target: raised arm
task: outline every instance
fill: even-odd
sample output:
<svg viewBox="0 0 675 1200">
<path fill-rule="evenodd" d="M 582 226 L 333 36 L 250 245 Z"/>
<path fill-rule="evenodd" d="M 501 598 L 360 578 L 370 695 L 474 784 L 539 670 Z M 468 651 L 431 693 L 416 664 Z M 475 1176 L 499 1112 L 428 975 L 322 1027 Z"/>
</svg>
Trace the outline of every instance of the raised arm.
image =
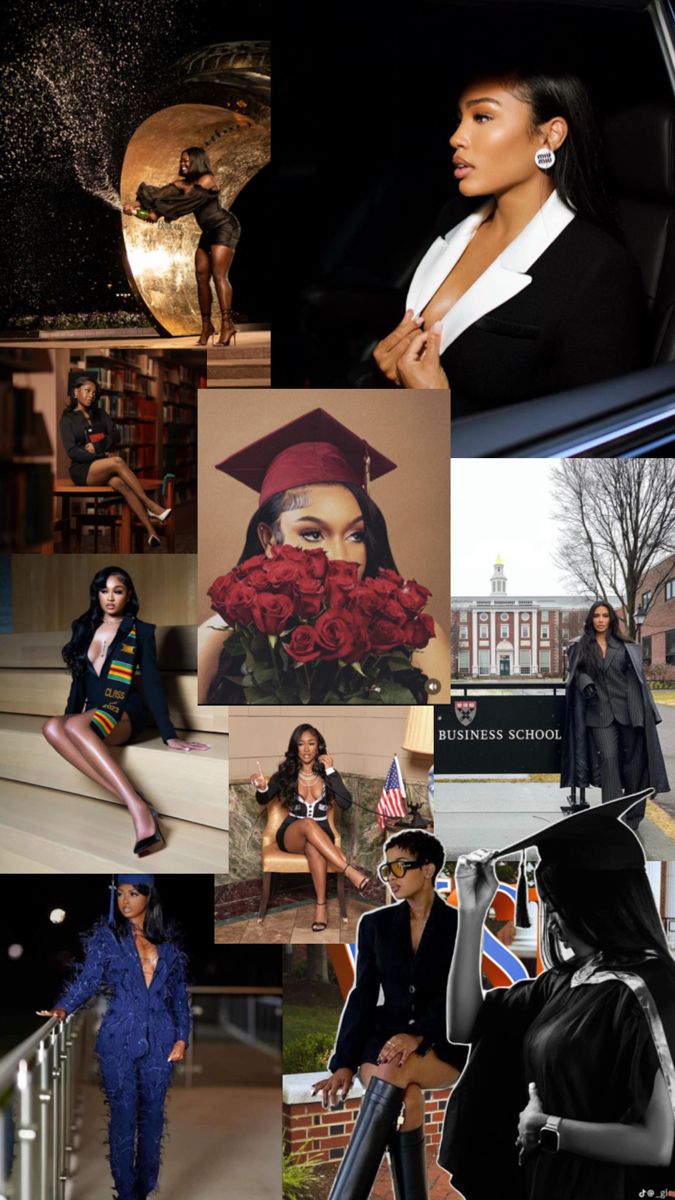
<svg viewBox="0 0 675 1200">
<path fill-rule="evenodd" d="M 498 881 L 490 852 L 481 850 L 459 858 L 456 868 L 455 877 L 459 901 L 458 933 L 448 981 L 447 1003 L 448 1039 L 456 1043 L 468 1043 L 484 999 L 481 970 L 482 935 L 485 919 L 498 886 Z"/>
</svg>

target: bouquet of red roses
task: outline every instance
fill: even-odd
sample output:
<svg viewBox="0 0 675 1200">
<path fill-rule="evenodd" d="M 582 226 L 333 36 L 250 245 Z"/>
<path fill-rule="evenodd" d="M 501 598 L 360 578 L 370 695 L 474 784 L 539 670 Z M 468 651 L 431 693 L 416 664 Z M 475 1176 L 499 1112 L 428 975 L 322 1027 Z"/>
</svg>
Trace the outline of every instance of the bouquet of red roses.
<svg viewBox="0 0 675 1200">
<path fill-rule="evenodd" d="M 314 704 L 339 703 L 408 704 L 426 702 L 425 675 L 412 664 L 412 655 L 435 637 L 433 617 L 423 611 L 431 592 L 414 581 L 406 581 L 394 571 L 380 568 L 377 577 L 358 578 L 358 564 L 329 560 L 322 549 L 305 550 L 290 546 L 274 546 L 269 557 L 263 554 L 250 558 L 214 581 L 208 591 L 212 605 L 229 627 L 226 651 L 235 660 L 241 661 L 240 674 L 228 677 L 243 688 L 247 704 Z"/>
</svg>

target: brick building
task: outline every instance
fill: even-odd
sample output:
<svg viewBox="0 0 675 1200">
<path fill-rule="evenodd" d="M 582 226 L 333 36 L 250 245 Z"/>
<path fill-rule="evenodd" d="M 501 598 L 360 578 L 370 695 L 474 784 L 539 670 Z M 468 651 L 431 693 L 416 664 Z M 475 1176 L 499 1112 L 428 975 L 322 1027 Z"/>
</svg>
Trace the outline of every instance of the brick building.
<svg viewBox="0 0 675 1200">
<path fill-rule="evenodd" d="M 647 610 L 641 637 L 645 666 L 652 669 L 650 674 L 666 679 L 675 679 L 675 555 L 670 555 L 650 570 L 642 582 L 640 592 L 640 607 Z"/>
<path fill-rule="evenodd" d="M 490 581 L 490 592 L 480 596 L 454 596 L 452 602 L 452 677 L 507 676 L 520 675 L 561 677 L 564 667 L 564 650 L 569 641 L 581 633 L 584 617 L 590 603 L 587 598 L 561 595 L 541 596 L 512 596 L 508 594 L 503 560 L 497 557 Z"/>
</svg>

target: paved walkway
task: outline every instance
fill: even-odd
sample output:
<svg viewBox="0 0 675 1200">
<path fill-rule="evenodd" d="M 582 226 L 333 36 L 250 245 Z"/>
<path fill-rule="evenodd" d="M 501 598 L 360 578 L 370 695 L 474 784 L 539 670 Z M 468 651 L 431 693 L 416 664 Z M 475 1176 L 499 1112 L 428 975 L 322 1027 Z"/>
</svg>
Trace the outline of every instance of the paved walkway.
<svg viewBox="0 0 675 1200">
<path fill-rule="evenodd" d="M 314 917 L 314 904 L 307 902 L 286 908 L 279 908 L 270 910 L 261 924 L 256 917 L 246 917 L 216 924 L 215 943 L 340 944 L 348 944 L 356 941 L 356 923 L 363 912 L 372 910 L 372 906 L 348 897 L 347 902 L 348 923 L 340 921 L 337 899 L 331 896 L 328 903 L 328 924 L 326 930 L 320 933 L 314 933 L 311 928 Z"/>
</svg>

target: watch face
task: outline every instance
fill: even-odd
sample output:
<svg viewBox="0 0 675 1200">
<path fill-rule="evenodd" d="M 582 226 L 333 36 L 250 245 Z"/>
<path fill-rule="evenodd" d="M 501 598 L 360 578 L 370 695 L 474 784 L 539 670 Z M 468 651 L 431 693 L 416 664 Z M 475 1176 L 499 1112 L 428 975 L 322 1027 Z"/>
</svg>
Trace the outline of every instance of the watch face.
<svg viewBox="0 0 675 1200">
<path fill-rule="evenodd" d="M 559 1142 L 559 1131 L 544 1126 L 540 1131 L 539 1138 L 539 1145 L 542 1150 L 552 1153 L 557 1153 Z"/>
</svg>

